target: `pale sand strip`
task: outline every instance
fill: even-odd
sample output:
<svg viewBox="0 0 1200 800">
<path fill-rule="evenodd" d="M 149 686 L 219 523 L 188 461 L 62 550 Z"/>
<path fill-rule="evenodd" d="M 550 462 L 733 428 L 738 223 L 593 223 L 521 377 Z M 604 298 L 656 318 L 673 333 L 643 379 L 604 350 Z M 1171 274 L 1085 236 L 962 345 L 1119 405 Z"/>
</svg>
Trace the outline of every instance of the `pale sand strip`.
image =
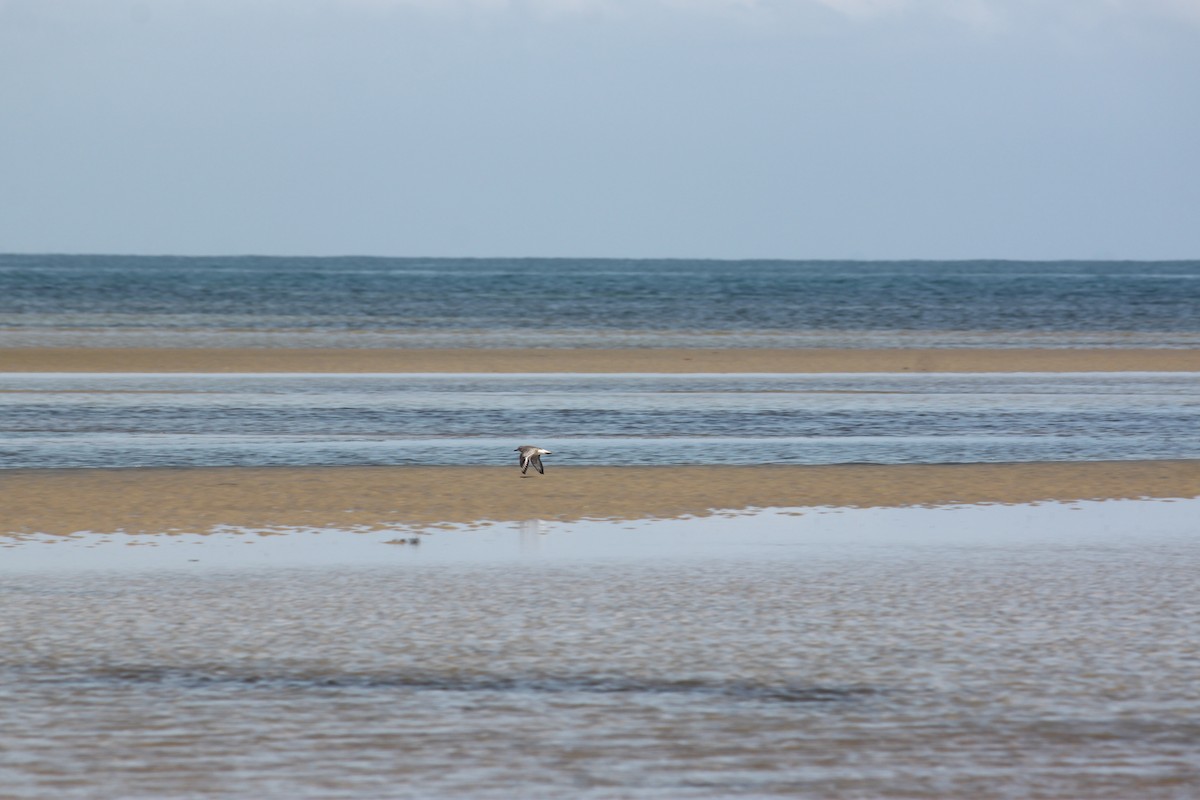
<svg viewBox="0 0 1200 800">
<path fill-rule="evenodd" d="M 548 467 L 546 475 L 521 478 L 516 467 L 357 467 L 40 470 L 0 471 L 0 531 L 6 534 L 94 532 L 207 532 L 222 524 L 255 529 L 313 527 L 414 529 L 444 523 L 464 524 L 491 521 L 664 518 L 769 507 L 885 507 L 1135 498 L 1191 498 L 1200 496 L 1200 460 L 1181 461 L 1102 462 L 975 465 L 695 467 Z"/>
<path fill-rule="evenodd" d="M 286 372 L 347 373 L 542 373 L 565 372 L 598 373 L 755 373 L 955 372 L 1200 371 L 1200 350 L 1136 349 L 578 349 L 367 349 L 37 348 L 0 348 L 0 372 L 134 372 L 157 373 L 199 372 L 216 373 Z"/>
</svg>

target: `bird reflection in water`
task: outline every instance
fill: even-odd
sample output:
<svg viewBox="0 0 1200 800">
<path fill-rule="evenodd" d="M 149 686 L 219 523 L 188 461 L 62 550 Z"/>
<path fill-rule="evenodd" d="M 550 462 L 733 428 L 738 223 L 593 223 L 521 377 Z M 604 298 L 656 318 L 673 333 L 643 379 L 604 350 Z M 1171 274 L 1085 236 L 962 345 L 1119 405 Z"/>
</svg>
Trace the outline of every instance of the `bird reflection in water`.
<svg viewBox="0 0 1200 800">
<path fill-rule="evenodd" d="M 519 524 L 519 533 L 520 547 L 522 552 L 537 552 L 540 548 L 540 537 L 546 532 L 543 527 L 543 521 L 539 519 L 522 520 Z"/>
</svg>

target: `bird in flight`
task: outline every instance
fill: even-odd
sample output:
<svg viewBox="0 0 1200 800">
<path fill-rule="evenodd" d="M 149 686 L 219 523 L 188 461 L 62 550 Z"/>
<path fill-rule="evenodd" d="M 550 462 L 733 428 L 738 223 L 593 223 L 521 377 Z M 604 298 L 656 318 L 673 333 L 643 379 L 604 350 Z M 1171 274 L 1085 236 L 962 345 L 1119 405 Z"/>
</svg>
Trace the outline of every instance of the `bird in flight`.
<svg viewBox="0 0 1200 800">
<path fill-rule="evenodd" d="M 532 465 L 536 469 L 539 474 L 544 474 L 544 468 L 541 461 L 541 456 L 553 453 L 548 450 L 534 446 L 524 445 L 515 449 L 519 454 L 519 461 L 522 475 L 526 474 L 527 469 Z"/>
</svg>

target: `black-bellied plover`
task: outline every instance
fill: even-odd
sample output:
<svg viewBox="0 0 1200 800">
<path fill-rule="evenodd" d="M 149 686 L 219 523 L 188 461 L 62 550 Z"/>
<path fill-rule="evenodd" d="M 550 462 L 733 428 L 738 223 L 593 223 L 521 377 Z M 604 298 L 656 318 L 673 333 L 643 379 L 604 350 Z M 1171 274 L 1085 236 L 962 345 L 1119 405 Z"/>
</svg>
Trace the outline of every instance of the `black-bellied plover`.
<svg viewBox="0 0 1200 800">
<path fill-rule="evenodd" d="M 551 451 L 534 446 L 524 445 L 515 449 L 519 454 L 519 461 L 522 475 L 526 474 L 527 469 L 532 465 L 537 470 L 539 474 L 544 474 L 544 469 L 541 460 L 541 456 L 551 454 Z"/>
</svg>

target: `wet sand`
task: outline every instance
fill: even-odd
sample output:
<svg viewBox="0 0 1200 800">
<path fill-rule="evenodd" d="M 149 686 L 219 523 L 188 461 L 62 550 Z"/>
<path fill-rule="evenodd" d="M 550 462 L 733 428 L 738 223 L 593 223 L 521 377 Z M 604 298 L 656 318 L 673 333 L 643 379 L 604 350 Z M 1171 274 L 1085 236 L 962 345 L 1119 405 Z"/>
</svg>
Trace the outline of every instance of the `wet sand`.
<svg viewBox="0 0 1200 800">
<path fill-rule="evenodd" d="M 546 475 L 521 477 L 516 467 L 373 467 L 17 470 L 0 472 L 0 535 L 67 534 L 79 531 L 145 533 L 205 533 L 226 526 L 258 530 L 316 528 L 413 530 L 447 524 L 549 520 L 676 518 L 766 508 L 938 506 L 968 504 L 1150 498 L 1191 498 L 1200 496 L 1200 461 L 867 466 L 655 467 L 548 467 Z"/>
<path fill-rule="evenodd" d="M 577 372 L 582 373 L 833 373 L 856 372 L 1075 372 L 1098 371 L 1200 371 L 1200 350 L 1174 349 L 619 349 L 356 349 L 244 348 L 240 349 L 170 348 L 0 348 L 0 372 L 161 372 L 252 373 L 264 372 L 469 373 Z"/>
<path fill-rule="evenodd" d="M 425 536 L 420 547 L 385 546 L 392 533 L 271 536 L 41 538 L 0 550 L 0 701 L 11 724 L 0 727 L 5 800 L 128 798 L 571 798 L 579 800 L 713 798 L 1174 800 L 1196 797 L 1200 563 L 1194 501 L 875 510 L 640 523 L 500 526 L 494 532 Z"/>
</svg>

